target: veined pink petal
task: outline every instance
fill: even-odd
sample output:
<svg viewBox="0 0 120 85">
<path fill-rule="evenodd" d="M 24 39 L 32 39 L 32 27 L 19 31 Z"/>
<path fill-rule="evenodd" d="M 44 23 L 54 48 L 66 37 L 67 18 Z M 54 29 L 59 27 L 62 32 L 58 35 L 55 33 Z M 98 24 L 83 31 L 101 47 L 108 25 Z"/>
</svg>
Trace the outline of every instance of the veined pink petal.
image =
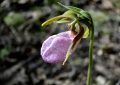
<svg viewBox="0 0 120 85">
<path fill-rule="evenodd" d="M 66 54 L 70 45 L 71 44 L 74 37 L 74 35 L 70 32 L 72 31 L 65 31 L 67 32 L 62 32 L 56 35 L 51 36 L 43 42 L 43 44 L 41 48 L 41 53 L 43 60 L 49 63 L 59 63 L 64 61 Z"/>
</svg>

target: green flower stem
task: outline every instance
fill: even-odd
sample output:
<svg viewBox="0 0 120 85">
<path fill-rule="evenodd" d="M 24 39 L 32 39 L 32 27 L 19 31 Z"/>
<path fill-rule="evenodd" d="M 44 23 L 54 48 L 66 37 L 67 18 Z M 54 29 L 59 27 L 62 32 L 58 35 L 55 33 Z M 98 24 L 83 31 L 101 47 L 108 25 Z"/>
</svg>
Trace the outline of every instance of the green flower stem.
<svg viewBox="0 0 120 85">
<path fill-rule="evenodd" d="M 93 50 L 94 36 L 94 27 L 92 23 L 92 29 L 90 29 L 90 37 L 89 50 L 89 64 L 87 78 L 86 85 L 91 85 L 92 78 L 92 74 L 93 64 Z"/>
</svg>

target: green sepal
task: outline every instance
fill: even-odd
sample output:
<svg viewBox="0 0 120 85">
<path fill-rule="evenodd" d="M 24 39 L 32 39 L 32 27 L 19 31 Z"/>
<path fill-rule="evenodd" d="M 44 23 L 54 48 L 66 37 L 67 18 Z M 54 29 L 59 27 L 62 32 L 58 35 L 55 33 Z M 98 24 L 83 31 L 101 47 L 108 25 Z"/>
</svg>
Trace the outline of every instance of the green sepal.
<svg viewBox="0 0 120 85">
<path fill-rule="evenodd" d="M 64 60 L 62 65 L 64 65 L 70 56 L 73 50 L 74 51 L 76 49 L 79 43 L 83 36 L 84 32 L 84 29 L 81 25 L 81 31 L 77 34 L 73 40 L 73 41 L 70 46 L 67 52 L 65 60 Z"/>
<path fill-rule="evenodd" d="M 90 14 L 87 12 L 79 8 L 72 6 L 66 6 L 58 2 L 58 4 L 65 8 L 69 10 L 72 10 L 74 12 L 78 15 L 78 17 L 82 18 L 86 18 L 91 19 Z"/>
<path fill-rule="evenodd" d="M 70 21 L 66 19 L 62 19 L 55 22 L 58 23 L 66 23 L 70 22 Z"/>
<path fill-rule="evenodd" d="M 85 18 L 83 19 L 79 19 L 79 21 L 83 26 L 85 30 L 84 37 L 82 38 L 87 38 L 88 34 L 89 36 L 90 30 L 91 30 L 95 27 L 93 27 L 93 22 L 91 16 L 92 15 L 89 15 L 90 19 Z"/>
<path fill-rule="evenodd" d="M 62 15 L 68 17 L 72 19 L 77 17 L 76 13 L 72 10 L 69 10 L 67 11 Z"/>
<path fill-rule="evenodd" d="M 66 54 L 65 60 L 63 61 L 62 65 L 64 65 L 70 56 L 71 55 L 73 42 L 72 42 L 69 48 L 68 49 L 67 53 Z"/>
<path fill-rule="evenodd" d="M 43 23 L 42 24 L 41 26 L 43 27 L 48 25 L 60 19 L 64 18 L 66 17 L 59 15 L 61 16 L 52 17 L 54 18 L 49 19 Z"/>
<path fill-rule="evenodd" d="M 80 37 L 76 42 L 72 42 L 68 49 L 67 53 L 66 54 L 65 60 L 63 61 L 62 65 L 64 65 L 69 58 L 71 54 L 77 47 L 81 39 Z"/>
<path fill-rule="evenodd" d="M 85 31 L 83 37 L 83 38 L 87 38 L 89 34 L 89 28 L 87 26 L 85 29 L 84 27 Z"/>
</svg>

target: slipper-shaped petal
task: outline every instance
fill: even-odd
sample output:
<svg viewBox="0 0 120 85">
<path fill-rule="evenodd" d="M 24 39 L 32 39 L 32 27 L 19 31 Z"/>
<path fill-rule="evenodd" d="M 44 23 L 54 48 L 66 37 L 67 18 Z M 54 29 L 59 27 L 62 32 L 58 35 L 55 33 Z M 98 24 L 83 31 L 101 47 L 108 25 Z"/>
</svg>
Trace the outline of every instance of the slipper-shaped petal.
<svg viewBox="0 0 120 85">
<path fill-rule="evenodd" d="M 43 42 L 43 44 L 41 48 L 41 54 L 44 61 L 48 63 L 59 63 L 63 62 L 66 56 L 66 54 L 71 43 L 72 43 L 73 39 L 73 34 L 72 36 L 71 31 L 65 31 L 67 32 L 63 32 L 56 35 L 51 36 Z"/>
</svg>

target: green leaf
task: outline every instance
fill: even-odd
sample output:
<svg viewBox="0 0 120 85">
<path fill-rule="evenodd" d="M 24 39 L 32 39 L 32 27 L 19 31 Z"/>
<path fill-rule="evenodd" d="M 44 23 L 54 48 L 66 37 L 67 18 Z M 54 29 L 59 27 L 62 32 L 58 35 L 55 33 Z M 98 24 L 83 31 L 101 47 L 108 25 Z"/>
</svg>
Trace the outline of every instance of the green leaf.
<svg viewBox="0 0 120 85">
<path fill-rule="evenodd" d="M 71 9 L 76 11 L 79 12 L 83 9 L 81 9 L 73 6 L 68 6 L 64 5 L 59 2 L 58 3 L 59 5 L 67 9 L 71 10 Z"/>
</svg>

